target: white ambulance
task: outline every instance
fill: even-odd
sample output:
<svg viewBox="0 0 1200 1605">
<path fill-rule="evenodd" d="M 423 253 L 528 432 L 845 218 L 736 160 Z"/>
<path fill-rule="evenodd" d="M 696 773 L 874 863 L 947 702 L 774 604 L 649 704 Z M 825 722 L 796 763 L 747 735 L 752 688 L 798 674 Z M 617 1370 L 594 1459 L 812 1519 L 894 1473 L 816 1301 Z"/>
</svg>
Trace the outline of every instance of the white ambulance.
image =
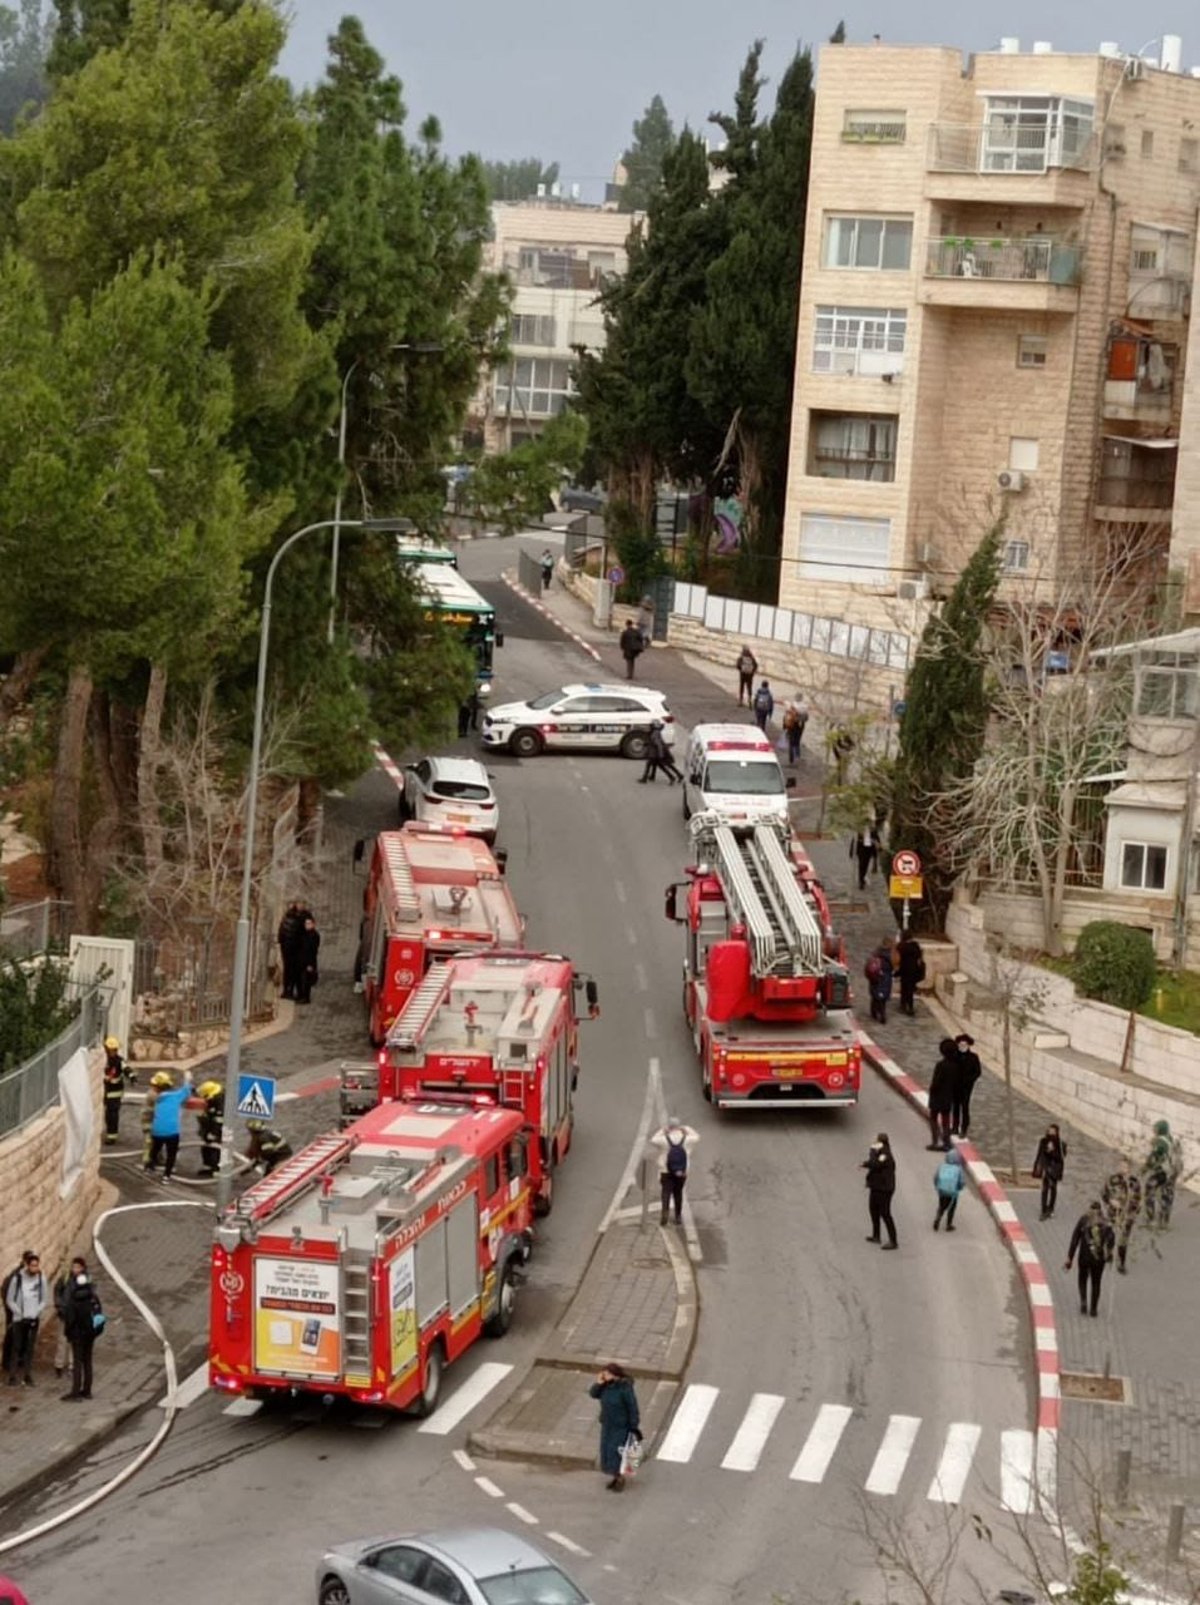
<svg viewBox="0 0 1200 1605">
<path fill-rule="evenodd" d="M 684 763 L 683 818 L 702 812 L 717 814 L 722 822 L 734 825 L 756 823 L 769 817 L 789 823 L 788 792 L 795 787 L 795 778 L 785 778 L 770 738 L 755 726 L 729 722 L 696 725 L 691 734 Z"/>
</svg>

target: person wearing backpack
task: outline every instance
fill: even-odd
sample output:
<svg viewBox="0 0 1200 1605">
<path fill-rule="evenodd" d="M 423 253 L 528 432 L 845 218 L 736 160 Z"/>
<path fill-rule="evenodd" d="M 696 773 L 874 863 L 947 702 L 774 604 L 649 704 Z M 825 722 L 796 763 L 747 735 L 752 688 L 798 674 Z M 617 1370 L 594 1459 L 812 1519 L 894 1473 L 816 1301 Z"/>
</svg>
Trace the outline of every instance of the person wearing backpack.
<svg viewBox="0 0 1200 1605">
<path fill-rule="evenodd" d="M 934 1183 L 938 1199 L 937 1210 L 932 1228 L 937 1232 L 944 1216 L 948 1233 L 955 1230 L 954 1219 L 959 1195 L 965 1184 L 965 1174 L 962 1158 L 957 1149 L 951 1149 L 935 1172 Z"/>
<path fill-rule="evenodd" d="M 743 645 L 736 662 L 739 683 L 738 700 L 739 706 L 751 704 L 753 693 L 753 680 L 758 668 L 757 660 L 748 646 Z"/>
<path fill-rule="evenodd" d="M 753 703 L 753 709 L 758 726 L 765 732 L 769 721 L 774 709 L 774 699 L 768 681 L 764 679 L 755 693 Z"/>
<path fill-rule="evenodd" d="M 864 968 L 864 976 L 869 986 L 871 1018 L 882 1024 L 886 1024 L 886 1009 L 892 990 L 894 974 L 890 944 L 885 941 L 880 943 L 868 959 Z"/>
<path fill-rule="evenodd" d="M 682 1204 L 689 1168 L 691 1150 L 699 1140 L 698 1133 L 692 1128 L 677 1122 L 670 1122 L 653 1135 L 650 1142 L 660 1150 L 661 1225 L 666 1225 L 673 1205 L 675 1224 L 682 1225 Z"/>
<path fill-rule="evenodd" d="M 80 1256 L 71 1261 L 69 1289 L 65 1303 L 64 1326 L 71 1350 L 72 1362 L 72 1386 L 70 1391 L 62 1396 L 64 1401 L 91 1399 L 93 1378 L 92 1353 L 95 1341 L 105 1323 L 100 1299 L 88 1272 L 86 1261 Z"/>
<path fill-rule="evenodd" d="M 790 766 L 798 764 L 804 731 L 809 717 L 807 705 L 801 693 L 797 692 L 795 700 L 788 704 L 782 719 L 782 727 L 787 742 L 788 760 Z"/>
</svg>

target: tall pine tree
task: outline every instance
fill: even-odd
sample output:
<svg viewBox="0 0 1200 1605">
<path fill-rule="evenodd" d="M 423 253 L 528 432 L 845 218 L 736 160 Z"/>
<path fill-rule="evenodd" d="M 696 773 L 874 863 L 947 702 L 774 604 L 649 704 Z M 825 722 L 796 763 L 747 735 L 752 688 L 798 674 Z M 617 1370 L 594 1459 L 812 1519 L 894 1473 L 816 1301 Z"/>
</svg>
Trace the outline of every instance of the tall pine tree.
<svg viewBox="0 0 1200 1605">
<path fill-rule="evenodd" d="M 632 143 L 621 156 L 625 179 L 620 192 L 619 206 L 623 212 L 646 211 L 661 182 L 664 162 L 675 141 L 673 124 L 661 96 L 655 95 L 640 118 L 634 122 Z"/>
</svg>

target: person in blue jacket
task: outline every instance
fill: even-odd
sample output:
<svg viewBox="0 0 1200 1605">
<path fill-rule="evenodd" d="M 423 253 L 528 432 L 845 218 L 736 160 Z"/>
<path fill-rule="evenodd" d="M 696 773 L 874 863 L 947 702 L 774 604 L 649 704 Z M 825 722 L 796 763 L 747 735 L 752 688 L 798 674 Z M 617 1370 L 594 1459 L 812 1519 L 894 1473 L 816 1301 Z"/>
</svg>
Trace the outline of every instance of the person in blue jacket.
<svg viewBox="0 0 1200 1605">
<path fill-rule="evenodd" d="M 962 1158 L 957 1149 L 953 1148 L 947 1152 L 944 1160 L 939 1164 L 935 1173 L 934 1182 L 938 1200 L 933 1228 L 936 1232 L 945 1216 L 947 1232 L 955 1231 L 954 1220 L 959 1195 L 965 1184 L 965 1174 Z"/>
<path fill-rule="evenodd" d="M 148 1108 L 150 1145 L 144 1169 L 148 1173 L 156 1172 L 160 1155 L 164 1158 L 163 1182 L 171 1181 L 179 1149 L 184 1107 L 192 1092 L 190 1076 L 185 1074 L 182 1083 L 176 1088 L 169 1072 L 160 1071 L 151 1078 L 151 1102 Z"/>
<path fill-rule="evenodd" d="M 602 1369 L 596 1382 L 589 1388 L 589 1396 L 600 1403 L 600 1463 L 602 1471 L 610 1477 L 605 1487 L 611 1491 L 620 1491 L 626 1486 L 623 1465 L 623 1452 L 629 1436 L 641 1442 L 640 1412 L 632 1380 L 624 1368 L 611 1362 Z"/>
</svg>

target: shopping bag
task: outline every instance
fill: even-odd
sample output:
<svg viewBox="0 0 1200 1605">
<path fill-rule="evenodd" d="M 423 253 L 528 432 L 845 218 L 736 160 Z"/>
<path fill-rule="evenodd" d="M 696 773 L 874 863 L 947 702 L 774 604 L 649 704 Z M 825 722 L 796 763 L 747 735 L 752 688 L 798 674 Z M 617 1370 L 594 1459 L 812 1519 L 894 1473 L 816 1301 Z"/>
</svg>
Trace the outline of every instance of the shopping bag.
<svg viewBox="0 0 1200 1605">
<path fill-rule="evenodd" d="M 643 1456 L 643 1447 L 640 1439 L 630 1433 L 626 1439 L 621 1452 L 621 1475 L 627 1478 L 635 1476 L 642 1462 Z"/>
</svg>

